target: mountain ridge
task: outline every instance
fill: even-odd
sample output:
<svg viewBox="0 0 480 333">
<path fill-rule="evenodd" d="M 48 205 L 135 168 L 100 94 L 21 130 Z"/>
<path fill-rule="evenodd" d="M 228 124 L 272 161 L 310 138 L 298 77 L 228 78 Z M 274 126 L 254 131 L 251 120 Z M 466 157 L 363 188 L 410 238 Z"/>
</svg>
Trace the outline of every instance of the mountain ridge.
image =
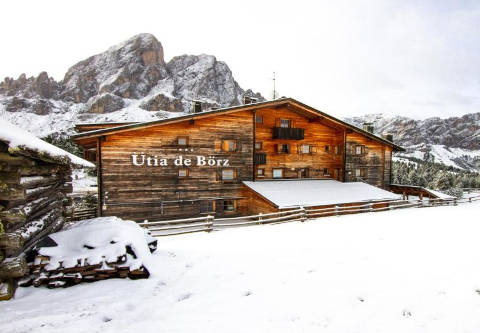
<svg viewBox="0 0 480 333">
<path fill-rule="evenodd" d="M 37 77 L 27 77 L 23 73 L 16 79 L 6 77 L 0 84 L 0 116 L 40 136 L 44 136 L 58 132 L 72 133 L 75 122 L 116 121 L 143 121 L 166 118 L 188 113 L 192 111 L 192 100 L 200 100 L 207 108 L 240 105 L 245 94 L 263 101 L 261 94 L 242 89 L 235 80 L 231 71 L 226 63 L 217 60 L 215 56 L 203 54 L 174 56 L 170 61 L 165 62 L 162 44 L 152 34 L 139 34 L 109 48 L 105 51 L 78 62 L 69 68 L 61 81 L 56 81 L 45 72 L 41 72 Z"/>
</svg>

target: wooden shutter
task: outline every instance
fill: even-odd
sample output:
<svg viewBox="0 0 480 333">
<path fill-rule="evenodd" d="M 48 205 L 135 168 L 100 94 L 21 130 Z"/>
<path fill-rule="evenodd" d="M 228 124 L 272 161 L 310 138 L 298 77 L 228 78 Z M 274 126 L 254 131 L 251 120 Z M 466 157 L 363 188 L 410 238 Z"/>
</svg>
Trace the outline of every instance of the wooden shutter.
<svg viewBox="0 0 480 333">
<path fill-rule="evenodd" d="M 302 145 L 300 144 L 298 144 L 297 147 L 297 152 L 298 154 L 302 154 L 303 153 L 302 149 Z"/>
<path fill-rule="evenodd" d="M 214 143 L 214 148 L 215 152 L 220 152 L 222 149 L 222 141 L 220 140 L 215 140 Z"/>
<path fill-rule="evenodd" d="M 275 127 L 280 127 L 280 122 L 281 124 L 280 118 L 275 118 Z"/>
<path fill-rule="evenodd" d="M 315 145 L 311 145 L 310 148 L 310 152 L 313 154 L 317 153 L 317 146 Z"/>
</svg>

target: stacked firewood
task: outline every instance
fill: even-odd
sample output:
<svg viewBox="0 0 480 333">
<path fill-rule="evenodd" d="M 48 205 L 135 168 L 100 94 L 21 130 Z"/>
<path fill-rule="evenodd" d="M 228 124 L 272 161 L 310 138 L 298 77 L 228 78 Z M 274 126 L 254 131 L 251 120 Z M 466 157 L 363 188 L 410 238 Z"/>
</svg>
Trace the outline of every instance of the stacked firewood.
<svg viewBox="0 0 480 333">
<path fill-rule="evenodd" d="M 30 275 L 19 281 L 19 286 L 33 286 L 38 287 L 44 285 L 49 288 L 68 287 L 83 282 L 92 282 L 112 278 L 129 278 L 133 279 L 148 278 L 150 273 L 142 266 L 132 270 L 129 263 L 131 258 L 127 249 L 126 253 L 118 257 L 116 261 L 108 262 L 105 259 L 98 263 L 90 264 L 85 258 L 77 260 L 76 265 L 64 267 L 64 263 L 62 261 L 52 265 L 49 256 L 37 255 L 33 261 L 28 264 Z"/>
</svg>

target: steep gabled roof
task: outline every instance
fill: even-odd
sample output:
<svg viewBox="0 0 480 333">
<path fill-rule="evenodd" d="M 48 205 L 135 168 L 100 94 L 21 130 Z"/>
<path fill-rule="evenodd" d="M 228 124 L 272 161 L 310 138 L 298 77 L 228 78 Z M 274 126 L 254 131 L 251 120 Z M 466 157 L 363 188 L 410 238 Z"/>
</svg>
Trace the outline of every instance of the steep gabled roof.
<svg viewBox="0 0 480 333">
<path fill-rule="evenodd" d="M 301 112 L 304 116 L 312 118 L 324 118 L 343 127 L 368 137 L 374 140 L 379 141 L 390 146 L 395 150 L 404 151 L 405 149 L 383 138 L 334 117 L 298 101 L 292 98 L 283 98 L 275 100 L 242 105 L 218 109 L 171 118 L 139 123 L 135 123 L 113 127 L 80 133 L 72 136 L 74 140 L 92 138 L 129 131 L 185 121 L 210 117 L 215 115 L 232 113 L 241 111 L 256 110 L 263 108 L 274 107 L 287 106 L 293 111 Z"/>
</svg>

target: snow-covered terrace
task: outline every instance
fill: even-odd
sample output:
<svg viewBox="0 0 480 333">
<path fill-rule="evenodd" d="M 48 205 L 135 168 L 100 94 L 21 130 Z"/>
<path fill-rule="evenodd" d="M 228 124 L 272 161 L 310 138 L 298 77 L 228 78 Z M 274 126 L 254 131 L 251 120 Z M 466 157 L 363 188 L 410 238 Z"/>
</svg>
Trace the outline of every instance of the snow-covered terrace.
<svg viewBox="0 0 480 333">
<path fill-rule="evenodd" d="M 246 186 L 281 209 L 296 207 L 308 207 L 338 204 L 355 203 L 374 201 L 394 200 L 401 199 L 401 196 L 368 184 L 360 182 L 343 183 L 335 180 L 317 180 L 309 179 L 307 180 L 291 180 L 245 181 L 243 182 Z"/>
</svg>

